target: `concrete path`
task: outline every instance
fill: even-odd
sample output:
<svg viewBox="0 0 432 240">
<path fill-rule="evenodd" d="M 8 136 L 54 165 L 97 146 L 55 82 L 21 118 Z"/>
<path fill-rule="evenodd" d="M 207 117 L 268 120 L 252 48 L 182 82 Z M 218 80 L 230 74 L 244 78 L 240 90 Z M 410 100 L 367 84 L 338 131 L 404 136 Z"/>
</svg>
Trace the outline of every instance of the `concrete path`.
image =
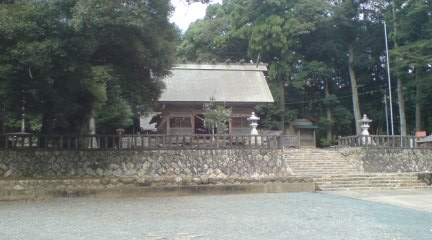
<svg viewBox="0 0 432 240">
<path fill-rule="evenodd" d="M 415 209 L 419 210 L 432 212 L 432 188 L 427 188 L 423 189 L 418 189 L 386 190 L 361 190 L 339 191 L 331 191 L 323 192 L 327 194 L 340 196 L 369 201 L 382 203 L 409 208 Z"/>
<path fill-rule="evenodd" d="M 279 193 L 275 194 L 257 194 L 169 197 L 90 198 L 67 198 L 35 202 L 0 202 L 0 240 L 28 239 L 35 240 L 41 239 L 46 240 L 54 239 L 71 240 L 89 239 L 96 240 L 114 239 L 118 240 L 145 239 L 155 240 L 159 239 L 239 239 L 328 240 L 389 240 L 432 239 L 432 213 L 378 203 L 321 193 Z"/>
</svg>

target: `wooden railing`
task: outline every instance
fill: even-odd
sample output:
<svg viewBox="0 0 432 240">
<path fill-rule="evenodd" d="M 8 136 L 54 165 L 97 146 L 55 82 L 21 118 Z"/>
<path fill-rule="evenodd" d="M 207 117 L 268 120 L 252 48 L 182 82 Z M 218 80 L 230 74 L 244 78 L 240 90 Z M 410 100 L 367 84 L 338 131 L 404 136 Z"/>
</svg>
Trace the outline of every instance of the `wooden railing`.
<svg viewBox="0 0 432 240">
<path fill-rule="evenodd" d="M 358 135 L 356 136 L 339 137 L 338 142 L 338 147 L 358 147 L 379 148 L 416 148 L 418 147 L 415 140 L 415 136 L 386 135 Z"/>
<path fill-rule="evenodd" d="M 202 134 L 186 135 L 125 135 L 88 135 L 76 136 L 54 135 L 40 135 L 13 133 L 15 134 L 0 134 L 0 149 L 27 149 L 31 148 L 52 149 L 217 149 L 240 148 L 252 148 L 256 149 L 269 148 L 282 148 L 281 137 L 276 135 L 262 135 L 258 136 L 244 135 L 206 135 Z"/>
<path fill-rule="evenodd" d="M 287 147 L 291 147 L 298 148 L 300 145 L 299 140 L 297 136 L 281 136 L 282 146 Z"/>
</svg>

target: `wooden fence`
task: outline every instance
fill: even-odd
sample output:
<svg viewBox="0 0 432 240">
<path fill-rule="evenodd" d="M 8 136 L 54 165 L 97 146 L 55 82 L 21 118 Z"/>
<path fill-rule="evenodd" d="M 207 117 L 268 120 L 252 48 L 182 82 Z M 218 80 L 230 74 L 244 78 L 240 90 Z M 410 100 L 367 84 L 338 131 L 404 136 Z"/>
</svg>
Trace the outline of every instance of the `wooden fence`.
<svg viewBox="0 0 432 240">
<path fill-rule="evenodd" d="M 359 135 L 355 136 L 339 137 L 338 142 L 338 147 L 358 147 L 379 148 L 417 148 L 416 140 L 415 136 L 386 135 Z"/>
<path fill-rule="evenodd" d="M 125 134 L 121 135 L 88 135 L 76 136 L 54 135 L 38 135 L 14 133 L 16 134 L 0 134 L 0 149 L 20 148 L 23 149 L 33 148 L 50 149 L 151 149 L 221 149 L 244 148 L 252 148 L 256 149 L 267 148 L 282 148 L 284 143 L 282 137 L 277 135 L 261 135 L 257 136 L 245 135 L 207 135 L 203 134 L 183 135 L 129 135 Z M 290 144 L 295 145 L 293 142 L 297 140 L 290 136 Z"/>
</svg>

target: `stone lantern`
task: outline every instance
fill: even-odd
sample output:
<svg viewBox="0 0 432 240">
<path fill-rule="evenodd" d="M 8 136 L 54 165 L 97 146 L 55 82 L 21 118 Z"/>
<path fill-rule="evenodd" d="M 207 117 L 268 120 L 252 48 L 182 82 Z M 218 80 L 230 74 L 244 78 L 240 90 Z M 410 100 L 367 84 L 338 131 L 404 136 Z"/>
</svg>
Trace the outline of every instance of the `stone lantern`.
<svg viewBox="0 0 432 240">
<path fill-rule="evenodd" d="M 248 118 L 247 119 L 250 123 L 251 121 L 250 126 L 252 127 L 251 132 L 250 134 L 253 135 L 259 135 L 258 130 L 257 132 L 258 120 L 260 120 L 260 118 L 256 116 L 254 112 L 252 112 L 251 116 Z"/>
<path fill-rule="evenodd" d="M 372 137 L 366 137 L 370 135 L 369 134 L 368 130 L 370 126 L 369 123 L 373 121 L 372 120 L 367 118 L 367 116 L 368 115 L 364 114 L 362 119 L 358 121 L 361 123 L 362 133 L 361 133 L 363 137 L 361 137 L 361 143 L 364 145 L 369 145 L 374 144 L 371 138 Z"/>
<path fill-rule="evenodd" d="M 362 135 L 369 135 L 369 134 L 368 130 L 370 126 L 369 123 L 373 121 L 372 120 L 367 118 L 367 116 L 368 115 L 364 114 L 362 119 L 358 121 L 361 123 L 362 133 Z"/>
</svg>

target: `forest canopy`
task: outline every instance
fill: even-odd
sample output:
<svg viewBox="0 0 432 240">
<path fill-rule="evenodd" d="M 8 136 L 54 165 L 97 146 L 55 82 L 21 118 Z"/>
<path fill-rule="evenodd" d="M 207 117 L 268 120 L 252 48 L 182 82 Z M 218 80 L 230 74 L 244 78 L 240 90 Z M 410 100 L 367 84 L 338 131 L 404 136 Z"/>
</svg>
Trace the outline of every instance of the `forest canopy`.
<svg viewBox="0 0 432 240">
<path fill-rule="evenodd" d="M 371 131 L 374 134 L 387 134 L 386 116 L 385 102 L 389 103 L 389 99 L 384 30 L 384 22 L 387 28 L 390 59 L 392 101 L 395 133 L 403 135 L 412 134 L 417 130 L 426 130 L 432 132 L 432 109 L 427 107 L 431 104 L 432 87 L 432 0 L 359 0 L 276 0 L 268 1 L 224 0 L 222 4 L 209 5 L 205 18 L 192 24 L 183 36 L 177 52 L 178 60 L 185 61 L 223 61 L 228 58 L 234 61 L 244 59 L 248 61 L 261 61 L 269 64 L 268 78 L 276 103 L 258 107 L 258 113 L 261 117 L 263 126 L 272 129 L 283 129 L 287 122 L 297 117 L 304 117 L 314 120 L 320 127 L 319 136 L 324 144 L 329 144 L 339 135 L 360 134 L 358 121 L 363 113 L 373 119 Z"/>
<path fill-rule="evenodd" d="M 133 119 L 151 108 L 164 87 L 161 78 L 167 75 L 174 62 L 195 62 L 256 61 L 268 63 L 268 80 L 276 103 L 256 107 L 264 129 L 283 129 L 293 118 L 304 117 L 311 119 L 320 127 L 318 135 L 323 145 L 330 144 L 340 135 L 359 134 L 358 121 L 363 113 L 373 120 L 371 134 L 387 134 L 388 128 L 385 102 L 392 100 L 395 134 L 412 134 L 417 130 L 432 130 L 432 79 L 432 0 L 275 0 L 263 1 L 241 0 L 224 0 L 222 4 L 209 4 L 205 18 L 195 21 L 183 35 L 168 18 L 174 9 L 168 0 L 129 0 L 113 1 L 91 0 L 0 0 L 0 132 L 18 131 L 21 114 L 25 111 L 27 131 L 46 134 L 72 134 L 87 133 L 89 126 L 96 123 L 98 133 L 113 133 L 116 128 L 131 126 Z M 389 99 L 384 32 L 384 23 L 387 25 L 392 99 Z"/>
<path fill-rule="evenodd" d="M 112 1 L 90 0 L 46 0 L 42 1 L 24 0 L 0 1 L 0 121 L 1 131 L 16 131 L 23 108 L 27 117 L 28 131 L 46 134 L 69 134 L 86 133 L 89 118 L 95 120 L 99 127 L 98 133 L 113 133 L 116 128 L 130 126 L 133 117 L 151 108 L 153 102 L 158 99 L 163 87 L 160 78 L 167 74 L 175 60 L 175 46 L 179 31 L 168 19 L 173 9 L 168 0 L 132 0 Z"/>
</svg>

